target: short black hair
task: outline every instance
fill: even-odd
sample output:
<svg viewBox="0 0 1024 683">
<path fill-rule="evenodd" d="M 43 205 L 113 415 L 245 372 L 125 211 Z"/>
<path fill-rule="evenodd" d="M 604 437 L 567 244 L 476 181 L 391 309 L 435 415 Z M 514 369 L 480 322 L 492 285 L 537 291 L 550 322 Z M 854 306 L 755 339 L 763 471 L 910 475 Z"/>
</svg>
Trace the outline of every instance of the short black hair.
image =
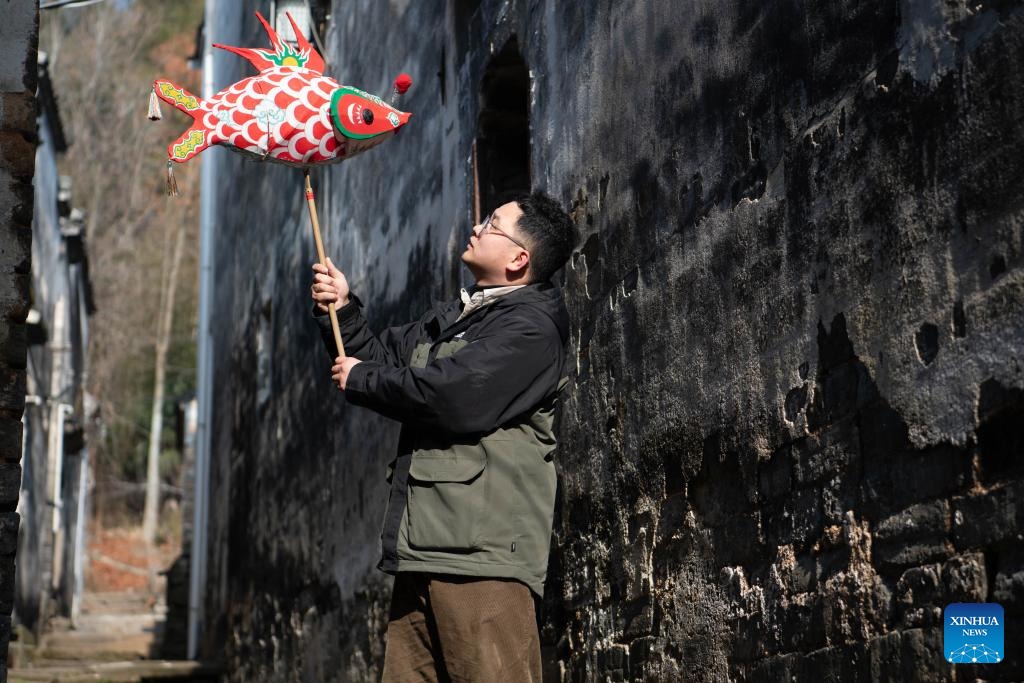
<svg viewBox="0 0 1024 683">
<path fill-rule="evenodd" d="M 526 239 L 531 247 L 530 252 L 530 264 L 531 280 L 535 282 L 549 281 L 555 273 L 565 265 L 576 245 L 577 237 L 576 227 L 572 219 L 560 204 L 543 192 L 534 192 L 527 195 L 519 195 L 515 200 L 522 212 L 517 224 L 520 232 Z"/>
</svg>

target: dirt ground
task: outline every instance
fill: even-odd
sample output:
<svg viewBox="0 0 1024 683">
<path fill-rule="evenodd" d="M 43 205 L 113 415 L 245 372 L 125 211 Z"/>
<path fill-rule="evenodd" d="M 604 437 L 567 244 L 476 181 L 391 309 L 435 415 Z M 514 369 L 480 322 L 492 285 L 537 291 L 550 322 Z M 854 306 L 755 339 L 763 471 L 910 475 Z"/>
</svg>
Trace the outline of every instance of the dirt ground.
<svg viewBox="0 0 1024 683">
<path fill-rule="evenodd" d="M 149 560 L 140 527 L 121 527 L 109 529 L 95 528 L 91 530 L 85 579 L 85 591 L 98 593 L 121 592 L 143 592 L 147 590 Z M 168 568 L 180 551 L 180 544 L 175 540 L 169 540 L 156 547 L 153 559 L 156 570 L 160 572 Z"/>
</svg>

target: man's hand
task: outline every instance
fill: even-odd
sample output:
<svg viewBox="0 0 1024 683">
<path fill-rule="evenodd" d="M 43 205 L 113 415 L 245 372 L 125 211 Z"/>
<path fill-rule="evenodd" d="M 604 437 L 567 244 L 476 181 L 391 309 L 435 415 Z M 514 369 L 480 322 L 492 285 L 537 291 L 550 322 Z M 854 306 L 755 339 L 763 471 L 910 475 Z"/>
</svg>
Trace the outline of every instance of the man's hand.
<svg viewBox="0 0 1024 683">
<path fill-rule="evenodd" d="M 353 366 L 361 362 L 361 361 L 353 357 L 337 357 L 332 368 L 332 379 L 338 386 L 340 390 L 345 391 L 348 376 L 350 371 Z"/>
<path fill-rule="evenodd" d="M 314 274 L 311 290 L 312 298 L 320 311 L 324 313 L 328 312 L 328 305 L 334 303 L 337 309 L 349 303 L 349 286 L 345 275 L 335 267 L 331 260 L 327 257 L 325 266 L 319 263 L 314 263 L 312 267 Z"/>
</svg>

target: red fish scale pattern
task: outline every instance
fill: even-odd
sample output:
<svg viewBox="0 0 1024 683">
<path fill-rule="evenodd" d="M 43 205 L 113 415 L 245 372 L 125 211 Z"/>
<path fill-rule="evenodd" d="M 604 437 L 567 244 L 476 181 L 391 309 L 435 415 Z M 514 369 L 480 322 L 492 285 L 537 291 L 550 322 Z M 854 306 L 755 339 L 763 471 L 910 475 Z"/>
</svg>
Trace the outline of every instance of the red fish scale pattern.
<svg viewBox="0 0 1024 683">
<path fill-rule="evenodd" d="M 346 141 L 338 139 L 334 134 L 330 114 L 331 94 L 341 86 L 332 79 L 302 68 L 283 66 L 267 70 L 254 77 L 247 78 L 218 93 L 201 105 L 207 113 L 202 117 L 202 126 L 209 131 L 209 144 L 226 144 L 273 161 L 307 165 L 342 161 L 346 155 Z"/>
</svg>

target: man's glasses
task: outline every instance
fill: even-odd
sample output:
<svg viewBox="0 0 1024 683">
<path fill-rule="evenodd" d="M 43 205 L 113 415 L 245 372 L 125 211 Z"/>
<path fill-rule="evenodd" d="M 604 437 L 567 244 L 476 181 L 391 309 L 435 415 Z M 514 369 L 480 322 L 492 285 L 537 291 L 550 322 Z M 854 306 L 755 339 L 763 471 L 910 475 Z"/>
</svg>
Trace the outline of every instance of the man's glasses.
<svg viewBox="0 0 1024 683">
<path fill-rule="evenodd" d="M 505 232 L 493 225 L 492 221 L 493 213 L 487 217 L 487 218 L 483 225 L 477 234 L 478 238 L 489 232 L 501 235 L 507 238 L 521 248 L 527 251 L 531 251 L 526 246 Z"/>
</svg>

